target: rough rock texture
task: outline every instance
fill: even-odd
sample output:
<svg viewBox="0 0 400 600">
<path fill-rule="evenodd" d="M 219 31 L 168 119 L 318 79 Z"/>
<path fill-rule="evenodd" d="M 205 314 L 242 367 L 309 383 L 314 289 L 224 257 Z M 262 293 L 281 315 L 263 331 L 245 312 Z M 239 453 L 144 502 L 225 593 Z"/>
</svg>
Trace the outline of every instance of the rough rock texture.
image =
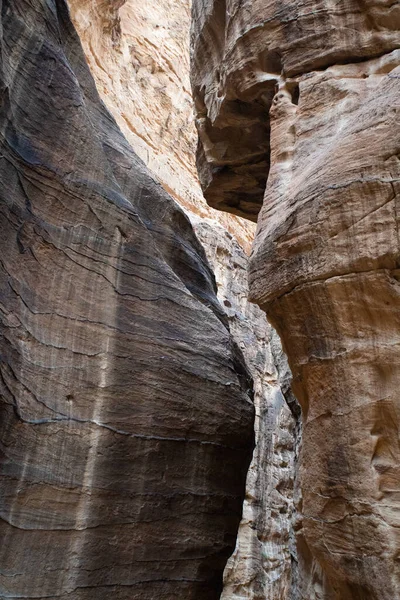
<svg viewBox="0 0 400 600">
<path fill-rule="evenodd" d="M 214 269 L 218 288 L 218 297 L 228 316 L 232 334 L 242 350 L 253 377 L 254 389 L 256 446 L 247 479 L 242 521 L 239 530 L 236 549 L 225 570 L 222 600 L 239 600 L 245 598 L 264 600 L 291 598 L 297 583 L 296 550 L 294 544 L 293 519 L 293 505 L 298 446 L 300 441 L 300 419 L 299 408 L 291 393 L 290 386 L 291 375 L 278 336 L 269 324 L 260 308 L 248 302 L 248 258 L 242 249 L 229 233 L 210 220 L 197 220 L 195 230 L 206 251 L 210 263 Z"/>
<path fill-rule="evenodd" d="M 400 137 L 398 113 L 400 68 L 398 51 L 380 58 L 355 65 L 333 67 L 300 80 L 300 98 L 298 108 L 282 93 L 277 96 L 272 114 L 271 157 L 272 167 L 251 265 L 252 296 L 263 305 L 280 333 L 289 356 L 297 396 L 303 408 L 304 421 L 301 477 L 303 524 L 297 535 L 303 563 L 304 597 L 390 599 L 400 597 L 398 513 L 400 509 L 400 491 L 398 441 L 398 410 L 400 315 L 398 208 Z M 327 98 L 334 103 L 334 114 Z M 293 139 L 289 151 L 290 131 Z"/>
<path fill-rule="evenodd" d="M 400 312 L 398 211 L 400 170 L 399 86 L 400 3 L 389 1 L 291 2 L 194 1 L 193 82 L 197 103 L 200 141 L 199 168 L 207 199 L 213 204 L 253 218 L 263 197 L 262 180 L 252 176 L 256 164 L 264 164 L 264 182 L 271 165 L 250 266 L 251 297 L 263 307 L 282 338 L 294 378 L 294 389 L 303 409 L 303 440 L 297 508 L 298 596 L 304 600 L 392 600 L 400 597 L 400 548 L 399 525 L 400 497 L 399 414 Z M 261 141 L 247 129 L 263 102 L 263 111 L 253 129 L 266 134 Z M 243 128 L 250 136 L 236 134 Z"/>
<path fill-rule="evenodd" d="M 1 5 L 0 210 L 1 411 L 0 598 L 95 600 L 216 599 L 220 596 L 224 564 L 233 549 L 241 512 L 245 479 L 252 449 L 253 409 L 248 392 L 252 385 L 242 357 L 228 331 L 227 320 L 216 299 L 213 275 L 186 216 L 136 157 L 98 96 L 63 0 L 3 0 Z"/>
<path fill-rule="evenodd" d="M 68 0 L 72 18 L 82 42 L 86 57 L 101 97 L 137 153 L 161 182 L 164 188 L 174 196 L 183 208 L 201 216 L 216 219 L 234 235 L 249 253 L 254 236 L 255 226 L 247 221 L 211 210 L 202 196 L 195 165 L 196 137 L 189 77 L 189 54 L 190 0 Z"/>
<path fill-rule="evenodd" d="M 196 122 L 199 134 L 198 169 L 205 196 L 210 205 L 256 221 L 262 202 L 270 163 L 269 148 L 270 117 L 269 110 L 278 85 L 285 79 L 287 91 L 297 103 L 298 89 L 295 76 L 326 67 L 337 62 L 354 62 L 389 52 L 399 46 L 400 2 L 391 0 L 308 0 L 301 2 L 290 0 L 193 0 L 192 55 L 192 82 L 197 114 Z"/>
</svg>

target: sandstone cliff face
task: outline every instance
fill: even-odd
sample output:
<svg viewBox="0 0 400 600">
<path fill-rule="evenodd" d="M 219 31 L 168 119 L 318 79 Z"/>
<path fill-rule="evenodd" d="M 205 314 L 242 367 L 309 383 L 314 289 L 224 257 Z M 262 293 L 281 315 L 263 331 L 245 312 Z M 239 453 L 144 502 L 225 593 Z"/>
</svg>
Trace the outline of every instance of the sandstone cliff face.
<svg viewBox="0 0 400 600">
<path fill-rule="evenodd" d="M 400 324 L 398 210 L 400 170 L 399 87 L 399 2 L 323 2 L 293 3 L 216 1 L 195 0 L 193 28 L 193 85 L 197 103 L 197 124 L 200 138 L 199 173 L 209 203 L 253 219 L 263 200 L 250 267 L 250 296 L 262 306 L 282 338 L 294 378 L 294 389 L 303 409 L 303 441 L 297 509 L 298 597 L 307 600 L 390 600 L 400 597 L 398 514 L 400 494 L 398 436 L 400 418 L 397 398 Z"/>
<path fill-rule="evenodd" d="M 390 0 L 341 0 L 335 4 L 322 0 L 311 0 L 306 2 L 251 0 L 193 0 L 192 58 L 192 83 L 197 113 L 197 125 L 200 141 L 198 156 L 198 169 L 205 196 L 210 205 L 248 218 L 255 221 L 261 206 L 270 163 L 269 141 L 270 123 L 269 110 L 278 86 L 286 82 L 286 89 L 297 104 L 298 88 L 296 76 L 337 63 L 354 62 L 389 52 L 399 46 L 399 2 Z"/>
<path fill-rule="evenodd" d="M 197 138 L 195 128 L 189 78 L 189 54 L 190 0 L 90 0 L 68 0 L 72 18 L 82 42 L 86 57 L 101 97 L 113 115 L 124 134 L 137 153 L 160 181 L 165 189 L 172 194 L 183 208 L 201 216 L 215 219 L 233 234 L 248 252 L 254 236 L 254 225 L 246 221 L 214 211 L 209 208 L 202 195 L 195 166 L 195 157 Z"/>
<path fill-rule="evenodd" d="M 242 506 L 245 477 L 252 449 L 253 407 L 248 394 L 252 384 L 242 357 L 229 332 L 227 320 L 216 298 L 214 280 L 202 249 L 184 213 L 153 178 L 131 149 L 98 96 L 63 0 L 2 1 L 1 24 L 0 188 L 1 326 L 1 508 L 0 597 L 88 600 L 174 598 L 218 600 L 224 565 L 233 549 Z"/>
</svg>

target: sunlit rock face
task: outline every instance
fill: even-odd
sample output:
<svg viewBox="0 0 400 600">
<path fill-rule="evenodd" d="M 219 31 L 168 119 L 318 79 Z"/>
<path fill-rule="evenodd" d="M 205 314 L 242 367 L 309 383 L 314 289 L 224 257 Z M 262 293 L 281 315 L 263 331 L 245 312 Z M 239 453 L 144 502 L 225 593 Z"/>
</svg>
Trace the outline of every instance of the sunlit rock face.
<svg viewBox="0 0 400 600">
<path fill-rule="evenodd" d="M 87 600 L 175 599 L 218 600 L 225 563 L 234 546 L 242 509 L 245 479 L 253 444 L 253 405 L 250 399 L 252 383 L 242 356 L 229 333 L 227 319 L 217 301 L 215 283 L 202 248 L 180 208 L 151 176 L 132 150 L 98 96 L 63 0 L 15 0 L 2 3 L 1 105 L 0 109 L 1 279 L 1 508 L 0 597 Z"/>
<path fill-rule="evenodd" d="M 195 0 L 193 27 L 193 80 L 200 140 L 199 169 L 206 197 L 211 204 L 254 218 L 262 204 L 250 266 L 250 295 L 264 310 L 282 338 L 294 378 L 294 389 L 303 411 L 303 443 L 300 464 L 300 489 L 296 499 L 297 523 L 298 586 L 294 596 L 306 600 L 389 600 L 400 597 L 399 530 L 400 488 L 398 434 L 400 420 L 398 403 L 400 318 L 398 217 L 400 136 L 399 125 L 399 3 L 377 1 L 326 3 L 205 2 Z M 253 170 L 264 161 L 263 183 Z M 238 135 L 242 129 L 250 135 Z"/>
<path fill-rule="evenodd" d="M 204 200 L 199 183 L 195 163 L 195 157 L 197 140 L 189 78 L 189 56 L 190 0 L 72 0 L 68 0 L 73 22 L 80 37 L 87 60 L 101 97 L 135 151 L 160 181 L 165 189 L 175 198 L 184 209 L 202 217 L 213 218 L 230 231 L 249 253 L 256 227 L 252 223 L 211 209 Z"/>
<path fill-rule="evenodd" d="M 308 0 L 304 2 L 267 0 L 193 0 L 192 21 L 192 83 L 196 107 L 196 123 L 199 135 L 197 163 L 204 194 L 210 205 L 255 221 L 261 207 L 270 163 L 269 142 L 271 124 L 269 110 L 277 89 L 286 80 L 288 92 L 297 100 L 296 76 L 337 63 L 355 62 L 387 53 L 399 46 L 400 4 L 391 0 L 341 0 L 333 3 L 326 0 Z"/>
<path fill-rule="evenodd" d="M 396 107 L 399 97 L 399 55 L 396 51 L 378 59 L 353 65 L 337 66 L 301 78 L 299 105 L 294 105 L 285 93 L 278 93 L 271 114 L 271 170 L 251 264 L 251 289 L 253 297 L 261 304 L 280 333 L 290 360 L 296 393 L 303 409 L 303 449 L 301 473 L 303 525 L 297 533 L 304 579 L 303 598 L 345 598 L 388 599 L 400 597 L 398 513 L 400 508 L 400 456 L 398 450 L 398 410 L 400 314 L 398 215 L 400 130 Z"/>
</svg>

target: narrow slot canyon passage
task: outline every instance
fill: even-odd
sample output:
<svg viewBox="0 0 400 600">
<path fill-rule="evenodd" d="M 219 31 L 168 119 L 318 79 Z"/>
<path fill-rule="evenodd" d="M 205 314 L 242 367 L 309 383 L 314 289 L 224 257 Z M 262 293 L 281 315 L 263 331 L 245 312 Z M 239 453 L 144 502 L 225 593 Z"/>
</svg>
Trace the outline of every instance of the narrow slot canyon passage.
<svg viewBox="0 0 400 600">
<path fill-rule="evenodd" d="M 254 389 L 256 445 L 247 478 L 243 515 L 234 554 L 225 569 L 223 599 L 250 598 L 280 598 L 295 588 L 297 575 L 294 523 L 295 479 L 301 434 L 300 408 L 290 389 L 290 372 L 278 337 L 259 308 L 248 302 L 248 259 L 255 232 L 255 223 L 208 207 L 199 184 L 195 161 L 197 134 L 194 123 L 189 67 L 190 4 L 188 0 L 152 1 L 140 6 L 129 0 L 111 15 L 100 3 L 84 4 L 77 0 L 70 0 L 71 15 L 81 39 L 88 62 L 99 92 L 132 146 L 186 212 L 203 247 L 216 279 L 219 300 L 227 316 L 231 333 L 241 350 L 252 376 Z M 279 58 L 272 53 L 264 58 L 265 65 L 274 70 L 274 78 L 256 101 L 244 99 L 232 104 L 232 110 L 240 110 L 240 118 L 232 112 L 231 126 L 237 122 L 243 130 L 243 118 L 252 126 L 247 139 L 252 139 L 262 120 L 267 117 L 280 69 Z M 268 167 L 265 157 L 269 152 L 269 124 L 266 120 L 265 128 L 257 132 L 256 137 L 268 144 L 254 161 L 260 175 L 260 191 L 264 190 Z M 213 36 L 220 35 L 225 21 L 225 6 L 216 6 L 218 16 L 213 21 Z M 104 32 L 114 29 L 118 34 L 105 36 Z"/>
<path fill-rule="evenodd" d="M 0 599 L 95 600 L 286 600 L 400 600 L 399 479 L 399 239 L 398 235 L 400 3 L 392 0 L 324 0 L 269 2 L 260 0 L 3 0 L 1 4 L 0 179 L 0 536 Z"/>
</svg>

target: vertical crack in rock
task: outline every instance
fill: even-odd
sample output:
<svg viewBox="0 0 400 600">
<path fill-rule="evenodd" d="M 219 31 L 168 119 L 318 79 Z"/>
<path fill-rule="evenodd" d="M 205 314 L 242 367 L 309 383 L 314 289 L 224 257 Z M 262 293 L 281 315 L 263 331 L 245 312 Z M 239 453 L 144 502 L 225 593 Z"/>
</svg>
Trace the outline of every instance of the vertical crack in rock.
<svg viewBox="0 0 400 600">
<path fill-rule="evenodd" d="M 98 96 L 63 0 L 3 0 L 1 7 L 0 206 L 1 412 L 1 502 L 0 597 L 5 598 L 42 598 L 83 600 L 130 599 L 216 599 L 221 595 L 223 568 L 234 547 L 242 509 L 245 479 L 253 445 L 253 406 L 248 393 L 252 382 L 242 356 L 229 333 L 227 319 L 218 302 L 213 274 L 186 216 L 135 155 Z"/>
<path fill-rule="evenodd" d="M 242 598 L 285 598 L 296 585 L 297 560 L 293 526 L 298 447 L 300 442 L 300 417 L 298 405 L 290 390 L 291 375 L 277 335 L 267 321 L 263 312 L 256 306 L 248 302 L 248 258 L 232 236 L 210 220 L 198 220 L 195 224 L 195 231 L 206 250 L 208 259 L 215 271 L 218 288 L 218 296 L 228 316 L 232 335 L 238 341 L 253 376 L 254 386 L 256 446 L 248 475 L 242 521 L 239 530 L 236 549 L 225 570 L 222 600 L 238 600 Z"/>
<path fill-rule="evenodd" d="M 398 516 L 399 496 L 398 408 L 400 307 L 398 281 L 399 260 L 398 207 L 400 173 L 399 88 L 400 4 L 392 1 L 347 2 L 329 3 L 316 0 L 305 5 L 297 2 L 230 1 L 226 14 L 223 57 L 213 49 L 209 33 L 213 2 L 194 0 L 192 39 L 192 78 L 194 94 L 203 105 L 197 116 L 199 135 L 199 172 L 206 198 L 212 205 L 253 217 L 259 211 L 257 232 L 250 263 L 250 296 L 263 308 L 282 340 L 294 378 L 293 389 L 302 407 L 303 427 L 295 523 L 298 566 L 296 589 L 272 597 L 308 600 L 391 600 L 400 596 Z M 241 162 L 241 178 L 233 174 L 226 184 L 217 168 L 218 154 L 229 150 L 229 161 L 242 160 L 244 136 L 238 140 L 225 125 L 231 102 L 244 97 L 255 81 L 261 81 L 260 56 L 273 52 L 280 56 L 281 71 L 275 75 L 275 87 L 266 107 L 270 126 L 267 186 L 246 205 L 242 193 L 252 173 L 252 160 Z M 241 597 L 259 598 L 251 589 L 243 589 Z M 261 148 L 254 137 L 254 152 Z M 203 133 L 203 122 L 207 122 L 207 137 Z"/>
</svg>

